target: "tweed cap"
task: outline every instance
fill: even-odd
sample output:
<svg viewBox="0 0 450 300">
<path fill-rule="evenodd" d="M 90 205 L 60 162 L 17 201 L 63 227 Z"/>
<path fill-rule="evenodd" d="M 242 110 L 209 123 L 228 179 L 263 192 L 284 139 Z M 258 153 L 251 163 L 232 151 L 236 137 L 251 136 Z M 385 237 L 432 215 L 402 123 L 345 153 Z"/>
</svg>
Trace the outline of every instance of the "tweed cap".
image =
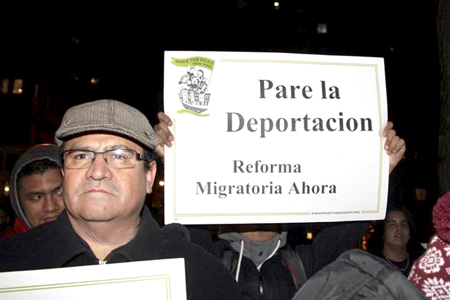
<svg viewBox="0 0 450 300">
<path fill-rule="evenodd" d="M 124 103 L 114 100 L 105 99 L 103 100 L 98 100 L 78 105 L 68 109 L 64 116 L 60 126 L 55 135 L 56 142 L 60 147 L 62 142 L 80 134 L 95 132 L 109 132 L 118 134 L 132 139 L 153 150 L 159 143 L 154 131 L 145 115 L 138 110 Z"/>
</svg>

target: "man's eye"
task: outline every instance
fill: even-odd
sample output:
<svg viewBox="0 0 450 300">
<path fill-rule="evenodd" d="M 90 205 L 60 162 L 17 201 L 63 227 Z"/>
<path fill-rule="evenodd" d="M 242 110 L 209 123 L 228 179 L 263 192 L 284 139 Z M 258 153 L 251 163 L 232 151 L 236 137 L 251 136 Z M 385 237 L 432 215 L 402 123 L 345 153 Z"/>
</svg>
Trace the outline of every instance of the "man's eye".
<svg viewBox="0 0 450 300">
<path fill-rule="evenodd" d="M 29 198 L 30 200 L 37 201 L 41 199 L 42 195 L 38 194 L 36 195 L 34 195 Z"/>
<path fill-rule="evenodd" d="M 131 154 L 127 151 L 122 149 L 118 149 L 108 153 L 109 157 L 113 160 L 119 162 L 124 162 L 130 160 Z"/>
<path fill-rule="evenodd" d="M 127 160 L 127 157 L 123 155 L 119 154 L 113 154 L 112 157 L 113 159 L 118 161 Z"/>
<path fill-rule="evenodd" d="M 76 160 L 84 160 L 88 159 L 88 155 L 85 153 L 77 153 L 79 154 L 74 154 L 73 158 Z"/>
</svg>

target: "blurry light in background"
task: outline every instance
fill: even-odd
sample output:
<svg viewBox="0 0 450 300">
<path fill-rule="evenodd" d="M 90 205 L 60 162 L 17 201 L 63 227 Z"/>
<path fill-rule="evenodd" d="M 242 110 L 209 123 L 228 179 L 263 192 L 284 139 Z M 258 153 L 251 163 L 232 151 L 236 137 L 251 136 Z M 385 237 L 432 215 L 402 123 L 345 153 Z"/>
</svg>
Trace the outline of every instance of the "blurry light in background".
<svg viewBox="0 0 450 300">
<path fill-rule="evenodd" d="M 7 94 L 9 91 L 9 81 L 6 77 L 5 79 L 2 79 L 0 87 L 0 89 L 3 94 Z"/>
<path fill-rule="evenodd" d="M 5 184 L 4 189 L 3 187 L 4 194 L 5 196 L 9 195 L 10 188 L 8 184 Z"/>
<path fill-rule="evenodd" d="M 23 79 L 15 79 L 13 83 L 13 87 L 12 92 L 14 94 L 22 94 L 23 92 Z"/>
<path fill-rule="evenodd" d="M 80 39 L 74 36 L 72 38 L 72 43 L 76 44 L 80 44 L 81 43 Z"/>
<path fill-rule="evenodd" d="M 280 4 L 277 0 L 275 3 L 274 1 L 274 8 L 277 10 L 281 9 L 280 8 Z"/>
<path fill-rule="evenodd" d="M 327 24 L 325 23 L 319 23 L 317 29 L 317 33 L 320 34 L 327 34 Z"/>
<path fill-rule="evenodd" d="M 159 185 L 162 186 L 166 185 L 165 184 L 165 183 L 162 179 L 160 182 L 159 180 Z"/>
<path fill-rule="evenodd" d="M 312 240 L 313 238 L 313 233 L 311 232 L 306 232 L 306 237 L 308 240 Z"/>
<path fill-rule="evenodd" d="M 97 85 L 99 82 L 99 78 L 95 77 L 92 77 L 91 80 L 91 84 L 93 85 Z"/>
<path fill-rule="evenodd" d="M 366 235 L 362 237 L 361 242 L 361 249 L 365 250 L 365 251 L 369 250 L 367 248 L 368 242 L 368 238 Z"/>
</svg>

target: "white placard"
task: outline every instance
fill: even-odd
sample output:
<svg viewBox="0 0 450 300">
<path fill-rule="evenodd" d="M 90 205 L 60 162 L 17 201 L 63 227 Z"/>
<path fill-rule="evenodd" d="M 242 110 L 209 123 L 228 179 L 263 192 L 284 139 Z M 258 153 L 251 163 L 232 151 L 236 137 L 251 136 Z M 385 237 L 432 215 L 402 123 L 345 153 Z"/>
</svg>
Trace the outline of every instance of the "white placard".
<svg viewBox="0 0 450 300">
<path fill-rule="evenodd" d="M 55 300 L 68 299 L 112 299 L 121 300 L 125 299 L 186 300 L 186 288 L 184 262 L 184 258 L 170 259 L 87 266 L 28 271 L 8 272 L 0 273 L 0 299 L 22 300 L 37 299 Z"/>
<path fill-rule="evenodd" d="M 387 199 L 388 171 L 388 157 L 383 149 L 384 139 L 381 132 L 387 121 L 386 91 L 383 58 L 270 53 L 169 51 L 165 53 L 164 74 L 164 111 L 172 118 L 174 125 L 171 129 L 175 137 L 174 147 L 165 149 L 165 223 L 177 222 L 187 224 L 272 223 L 356 220 L 372 220 L 384 218 Z"/>
</svg>

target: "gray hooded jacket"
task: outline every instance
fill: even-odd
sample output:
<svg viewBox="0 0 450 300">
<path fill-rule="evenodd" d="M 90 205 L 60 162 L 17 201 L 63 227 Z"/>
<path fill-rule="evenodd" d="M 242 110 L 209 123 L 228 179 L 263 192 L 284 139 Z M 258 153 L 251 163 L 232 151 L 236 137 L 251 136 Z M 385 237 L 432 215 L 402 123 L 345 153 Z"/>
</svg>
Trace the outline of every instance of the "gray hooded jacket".
<svg viewBox="0 0 450 300">
<path fill-rule="evenodd" d="M 17 185 L 17 177 L 22 168 L 26 165 L 34 161 L 45 159 L 48 159 L 56 163 L 61 167 L 61 162 L 59 154 L 59 149 L 56 145 L 50 144 L 41 144 L 32 147 L 22 154 L 19 158 L 15 164 L 11 173 L 10 184 L 11 184 L 10 193 L 10 199 L 12 207 L 17 217 L 21 218 L 31 229 L 32 227 L 30 223 L 25 215 L 21 206 L 18 194 Z"/>
<path fill-rule="evenodd" d="M 228 232 L 219 234 L 219 238 L 220 238 L 229 242 L 231 247 L 241 256 L 244 256 L 252 260 L 255 265 L 259 270 L 264 262 L 272 257 L 278 250 L 286 245 L 287 239 L 287 232 L 278 233 L 275 237 L 270 240 L 262 242 L 257 242 L 249 240 L 237 232 Z"/>
</svg>

